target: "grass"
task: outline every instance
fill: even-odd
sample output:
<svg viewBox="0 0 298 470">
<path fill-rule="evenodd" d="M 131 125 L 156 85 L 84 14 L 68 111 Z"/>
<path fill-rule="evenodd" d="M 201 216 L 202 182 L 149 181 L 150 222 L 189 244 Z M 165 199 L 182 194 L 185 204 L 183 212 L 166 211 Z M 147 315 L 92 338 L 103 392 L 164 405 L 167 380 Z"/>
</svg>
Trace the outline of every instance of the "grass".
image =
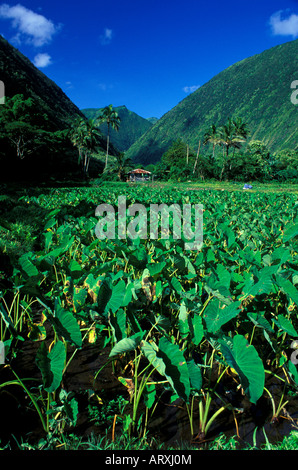
<svg viewBox="0 0 298 470">
<path fill-rule="evenodd" d="M 177 446 L 167 446 L 159 442 L 153 438 L 147 439 L 146 437 L 142 439 L 133 437 L 129 438 L 125 435 L 120 435 L 113 441 L 106 436 L 96 436 L 93 434 L 85 438 L 72 434 L 56 438 L 40 439 L 38 443 L 34 444 L 24 441 L 19 442 L 14 438 L 12 442 L 4 446 L 0 446 L 0 450 L 11 450 L 17 447 L 18 450 L 75 450 L 82 451 L 86 450 L 109 451 L 124 451 L 129 450 L 136 451 L 149 450 L 153 452 L 162 451 L 199 451 L 197 450 L 212 451 L 216 450 L 225 451 L 254 450 L 264 451 L 269 450 L 285 451 L 298 449 L 298 431 L 292 431 L 289 435 L 283 438 L 283 440 L 274 444 L 267 442 L 258 447 L 250 445 L 244 447 L 240 447 L 239 442 L 236 436 L 228 438 L 223 434 L 221 434 L 211 442 L 200 447 L 192 445 L 188 442 L 177 444 Z"/>
</svg>

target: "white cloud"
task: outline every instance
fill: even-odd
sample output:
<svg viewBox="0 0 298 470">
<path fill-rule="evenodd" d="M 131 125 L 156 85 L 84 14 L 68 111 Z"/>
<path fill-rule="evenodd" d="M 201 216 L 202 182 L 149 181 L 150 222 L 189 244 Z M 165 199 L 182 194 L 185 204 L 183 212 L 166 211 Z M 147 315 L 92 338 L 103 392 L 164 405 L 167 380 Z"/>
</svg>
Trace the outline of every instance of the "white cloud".
<svg viewBox="0 0 298 470">
<path fill-rule="evenodd" d="M 271 27 L 273 35 L 291 36 L 294 38 L 298 36 L 298 15 L 293 13 L 286 18 L 284 16 L 282 19 L 283 9 L 273 14 L 270 18 L 269 23 Z"/>
<path fill-rule="evenodd" d="M 99 83 L 98 82 L 98 86 L 101 91 L 105 91 L 113 89 L 114 85 L 113 87 L 113 84 Z"/>
<path fill-rule="evenodd" d="M 43 46 L 45 44 L 50 42 L 54 34 L 58 31 L 59 27 L 57 26 L 50 20 L 41 15 L 34 12 L 19 4 L 12 7 L 7 4 L 2 4 L 0 7 L 0 18 L 12 20 L 12 26 L 18 31 L 14 39 L 16 42 L 20 43 L 23 39 L 37 47 Z"/>
<path fill-rule="evenodd" d="M 105 28 L 104 33 L 100 36 L 100 40 L 102 45 L 106 45 L 110 44 L 111 41 L 113 36 L 113 32 L 112 29 L 108 28 Z"/>
<path fill-rule="evenodd" d="M 200 86 L 198 85 L 194 85 L 192 86 L 185 86 L 183 89 L 184 92 L 187 93 L 192 93 L 197 90 Z"/>
<path fill-rule="evenodd" d="M 33 62 L 35 66 L 39 68 L 43 68 L 48 66 L 52 63 L 50 54 L 45 53 L 40 53 L 36 55 Z"/>
</svg>

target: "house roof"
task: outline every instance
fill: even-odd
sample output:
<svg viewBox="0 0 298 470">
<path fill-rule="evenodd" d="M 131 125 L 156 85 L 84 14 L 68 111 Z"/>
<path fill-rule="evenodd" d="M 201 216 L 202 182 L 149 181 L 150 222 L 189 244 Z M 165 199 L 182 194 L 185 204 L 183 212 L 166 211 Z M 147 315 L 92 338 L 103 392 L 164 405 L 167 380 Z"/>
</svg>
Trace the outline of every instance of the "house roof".
<svg viewBox="0 0 298 470">
<path fill-rule="evenodd" d="M 150 174 L 152 173 L 143 169 L 136 169 L 131 171 L 128 173 L 137 174 Z"/>
</svg>

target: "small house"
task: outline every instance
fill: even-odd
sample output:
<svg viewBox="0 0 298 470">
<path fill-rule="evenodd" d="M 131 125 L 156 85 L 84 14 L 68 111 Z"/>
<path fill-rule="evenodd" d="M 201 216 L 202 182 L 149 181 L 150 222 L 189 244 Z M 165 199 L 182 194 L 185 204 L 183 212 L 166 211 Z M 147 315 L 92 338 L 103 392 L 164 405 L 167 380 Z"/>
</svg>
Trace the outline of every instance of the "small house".
<svg viewBox="0 0 298 470">
<path fill-rule="evenodd" d="M 147 171 L 143 169 L 134 169 L 128 173 L 128 181 L 133 182 L 141 182 L 150 181 L 151 177 L 151 172 Z"/>
</svg>

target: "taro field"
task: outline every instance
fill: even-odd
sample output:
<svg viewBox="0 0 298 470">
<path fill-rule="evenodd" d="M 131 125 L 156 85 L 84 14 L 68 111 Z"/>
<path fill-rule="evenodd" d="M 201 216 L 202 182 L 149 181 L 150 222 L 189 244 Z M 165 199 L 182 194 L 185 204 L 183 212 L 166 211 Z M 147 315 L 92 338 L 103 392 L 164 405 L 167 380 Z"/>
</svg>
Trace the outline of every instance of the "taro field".
<svg viewBox="0 0 298 470">
<path fill-rule="evenodd" d="M 69 440 L 97 439 L 105 446 L 137 442 L 145 448 L 163 446 L 204 448 L 220 436 L 234 439 L 240 447 L 276 443 L 298 428 L 298 348 L 298 241 L 297 195 L 293 192 L 193 190 L 181 187 L 106 183 L 98 187 L 37 189 L 2 193 L 0 200 L 0 245 L 1 249 L 0 294 L 0 447 L 70 449 Z M 117 238 L 117 205 L 119 195 L 125 195 L 127 206 L 138 203 L 149 209 L 150 204 L 203 204 L 203 247 L 199 250 L 186 250 L 183 238 L 176 240 L 170 230 L 167 238 Z M 115 208 L 115 238 L 98 239 L 95 230 L 99 219 L 94 213 L 99 204 L 109 204 Z"/>
</svg>

